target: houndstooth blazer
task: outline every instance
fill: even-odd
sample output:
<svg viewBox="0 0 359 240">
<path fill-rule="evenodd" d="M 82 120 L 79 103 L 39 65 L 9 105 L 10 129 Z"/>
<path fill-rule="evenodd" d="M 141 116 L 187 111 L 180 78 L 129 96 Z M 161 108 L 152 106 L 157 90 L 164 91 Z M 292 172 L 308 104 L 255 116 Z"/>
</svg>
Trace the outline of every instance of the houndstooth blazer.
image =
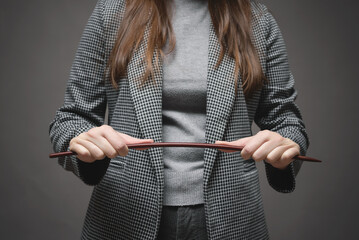
<svg viewBox="0 0 359 240">
<path fill-rule="evenodd" d="M 118 131 L 139 138 L 150 138 L 157 142 L 161 142 L 162 119 L 162 64 L 159 73 L 154 76 L 157 86 L 149 80 L 143 88 L 139 88 L 135 79 L 143 74 L 145 67 L 140 60 L 146 48 L 149 24 L 146 29 L 144 40 L 129 63 L 127 76 L 119 80 L 119 89 L 115 90 L 111 85 L 105 70 L 105 66 L 116 38 L 116 33 L 125 11 L 125 0 L 99 0 L 84 30 L 71 71 L 65 94 L 64 104 L 57 111 L 54 119 L 49 126 L 49 135 L 55 151 L 68 151 L 70 140 L 78 135 L 104 123 L 106 108 L 108 106 L 108 124 Z M 214 68 L 219 56 L 220 46 L 211 21 L 210 28 L 209 43 L 207 103 L 206 110 L 207 116 L 205 134 L 206 143 L 213 143 L 217 140 L 232 141 L 252 135 L 251 126 L 253 121 L 262 129 L 268 129 L 291 139 L 300 145 L 301 155 L 305 155 L 309 142 L 299 109 L 294 102 L 297 95 L 294 85 L 294 80 L 289 68 L 285 45 L 279 28 L 275 20 L 264 5 L 252 4 L 254 43 L 258 51 L 263 70 L 269 82 L 249 99 L 245 100 L 240 82 L 236 96 L 233 82 L 234 60 L 226 55 L 218 69 Z M 155 239 L 159 228 L 164 184 L 162 154 L 162 148 L 151 148 L 141 151 L 130 149 L 127 156 L 88 163 L 84 163 L 74 156 L 61 157 L 58 162 L 64 169 L 71 171 L 85 183 L 94 186 L 83 228 L 82 239 Z M 240 152 L 228 153 L 212 149 L 204 149 L 204 192 L 206 219 L 209 239 L 269 239 L 262 203 L 257 168 L 253 159 L 245 161 L 241 158 Z M 290 192 L 294 190 L 296 175 L 301 165 L 300 161 L 294 160 L 286 170 L 279 170 L 264 161 L 268 182 L 278 192 Z"/>
</svg>

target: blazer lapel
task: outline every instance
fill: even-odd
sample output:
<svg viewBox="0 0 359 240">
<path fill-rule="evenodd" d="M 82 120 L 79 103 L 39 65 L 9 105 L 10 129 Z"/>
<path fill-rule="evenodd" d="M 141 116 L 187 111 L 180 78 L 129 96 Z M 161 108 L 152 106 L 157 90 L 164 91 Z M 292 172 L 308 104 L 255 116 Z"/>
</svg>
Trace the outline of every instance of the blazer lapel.
<svg viewBox="0 0 359 240">
<path fill-rule="evenodd" d="M 232 108 L 235 96 L 234 81 L 234 71 L 235 61 L 226 54 L 219 67 L 215 69 L 216 64 L 220 53 L 220 46 L 212 22 L 210 22 L 209 47 L 208 63 L 207 86 L 207 102 L 206 111 L 207 113 L 205 135 L 206 143 L 213 143 L 217 140 L 221 140 Z M 139 88 L 137 79 L 141 77 L 145 70 L 145 64 L 142 58 L 145 52 L 148 38 L 149 26 L 146 27 L 144 40 L 139 48 L 134 54 L 127 68 L 130 88 L 139 125 L 144 138 L 152 138 L 156 142 L 162 142 L 162 62 L 160 62 L 159 73 L 154 77 L 156 81 L 156 85 L 151 81 L 147 81 L 143 87 Z M 162 162 L 163 153 L 162 148 L 150 148 L 148 151 L 160 185 L 163 185 L 163 160 Z M 207 182 L 211 172 L 218 150 L 206 148 L 204 152 L 204 181 Z"/>
<path fill-rule="evenodd" d="M 127 71 L 130 89 L 139 126 L 144 138 L 152 139 L 156 142 L 162 142 L 162 61 L 159 65 L 160 71 L 154 78 L 157 84 L 153 84 L 152 80 L 147 82 L 140 88 L 138 79 L 142 77 L 145 71 L 145 62 L 142 60 L 146 49 L 150 25 L 148 24 L 145 31 L 144 39 L 128 64 Z M 163 164 L 162 157 L 163 153 L 162 148 L 149 148 L 148 151 L 152 164 L 156 174 L 157 180 L 162 190 L 163 182 Z M 154 55 L 152 61 L 154 61 L 156 55 Z"/>
<path fill-rule="evenodd" d="M 234 77 L 235 61 L 226 54 L 225 54 L 221 63 L 216 70 L 215 67 L 219 57 L 220 50 L 220 46 L 212 21 L 210 23 L 209 47 L 207 81 L 207 110 L 205 135 L 206 143 L 213 143 L 217 140 L 222 140 L 227 122 L 235 99 Z M 204 183 L 207 184 L 210 175 L 218 152 L 217 149 L 206 148 L 204 152 Z"/>
</svg>

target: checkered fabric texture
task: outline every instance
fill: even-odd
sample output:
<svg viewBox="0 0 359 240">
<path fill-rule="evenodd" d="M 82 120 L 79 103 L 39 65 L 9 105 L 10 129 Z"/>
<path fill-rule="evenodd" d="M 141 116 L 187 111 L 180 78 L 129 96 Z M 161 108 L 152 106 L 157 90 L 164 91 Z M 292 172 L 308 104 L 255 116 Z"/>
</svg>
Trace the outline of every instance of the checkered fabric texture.
<svg viewBox="0 0 359 240">
<path fill-rule="evenodd" d="M 49 126 L 50 139 L 56 152 L 69 150 L 69 143 L 71 139 L 86 131 L 104 124 L 106 108 L 108 106 L 108 124 L 118 131 L 139 138 L 151 138 L 160 143 L 162 136 L 162 65 L 154 78 L 157 84 L 149 81 L 140 89 L 137 79 L 142 76 L 145 67 L 142 56 L 145 51 L 150 25 L 146 28 L 144 40 L 129 63 L 127 76 L 119 80 L 119 90 L 114 89 L 111 85 L 106 70 L 106 64 L 115 41 L 118 28 L 124 15 L 126 2 L 122 0 L 99 0 L 84 30 L 71 71 L 66 90 L 64 104 L 57 111 L 54 119 Z M 252 3 L 254 43 L 258 51 L 262 67 L 269 82 L 249 99 L 244 98 L 241 78 L 236 97 L 233 80 L 234 60 L 226 55 L 218 69 L 214 68 L 219 56 L 220 46 L 211 22 L 210 25 L 207 95 L 206 143 L 213 143 L 217 140 L 232 141 L 252 135 L 251 126 L 253 121 L 262 129 L 269 129 L 295 141 L 300 147 L 301 155 L 305 155 L 309 142 L 299 109 L 294 102 L 297 96 L 294 86 L 294 80 L 289 68 L 285 44 L 276 21 L 264 5 Z M 127 156 L 87 163 L 82 162 L 74 156 L 60 157 L 58 161 L 64 169 L 71 171 L 85 183 L 94 186 L 83 228 L 82 239 L 155 239 L 159 228 L 164 184 L 162 154 L 162 148 L 151 148 L 141 151 L 130 149 Z M 212 149 L 205 149 L 204 158 L 204 190 L 206 219 L 209 239 L 269 239 L 262 203 L 257 169 L 253 159 L 245 161 L 241 158 L 240 152 L 227 153 Z M 294 160 L 285 171 L 280 171 L 264 161 L 268 182 L 275 190 L 284 193 L 293 191 L 295 187 L 295 178 L 301 166 L 301 161 Z"/>
</svg>

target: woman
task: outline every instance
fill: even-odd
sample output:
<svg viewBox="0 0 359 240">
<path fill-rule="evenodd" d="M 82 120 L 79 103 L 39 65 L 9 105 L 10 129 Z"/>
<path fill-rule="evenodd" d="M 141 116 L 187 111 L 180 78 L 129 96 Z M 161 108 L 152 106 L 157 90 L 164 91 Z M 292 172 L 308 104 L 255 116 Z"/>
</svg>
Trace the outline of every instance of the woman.
<svg viewBox="0 0 359 240">
<path fill-rule="evenodd" d="M 300 112 L 294 101 L 297 95 L 288 63 L 285 45 L 276 21 L 264 5 L 245 0 L 230 1 L 222 0 L 164 0 L 144 1 L 99 0 L 85 29 L 74 61 L 67 87 L 64 105 L 59 108 L 48 130 L 56 152 L 73 150 L 78 155 L 59 158 L 59 163 L 94 188 L 86 217 L 82 235 L 84 239 L 269 239 L 265 220 L 255 162 L 264 161 L 269 184 L 278 192 L 292 192 L 295 186 L 295 177 L 302 163 L 291 158 L 298 154 L 305 155 L 309 143 Z M 128 149 L 127 144 L 164 141 L 203 142 L 244 146 L 242 152 L 219 151 L 215 149 L 157 148 Z M 262 129 L 252 137 L 251 126 L 253 121 Z M 106 107 L 108 105 L 108 124 L 104 124 Z"/>
</svg>

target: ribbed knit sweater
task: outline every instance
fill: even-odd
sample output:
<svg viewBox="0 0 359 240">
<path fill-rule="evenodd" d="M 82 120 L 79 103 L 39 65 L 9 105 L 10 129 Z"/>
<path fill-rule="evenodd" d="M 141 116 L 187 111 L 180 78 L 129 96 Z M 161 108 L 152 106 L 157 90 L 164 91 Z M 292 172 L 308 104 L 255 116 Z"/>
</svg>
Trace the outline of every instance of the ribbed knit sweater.
<svg viewBox="0 0 359 240">
<path fill-rule="evenodd" d="M 170 54 L 165 57 L 163 64 L 163 98 L 162 102 L 163 118 L 163 142 L 205 142 L 206 102 L 209 27 L 210 19 L 207 0 L 174 0 L 172 24 L 176 38 L 176 43 L 175 50 Z M 165 189 L 164 190 L 164 205 L 190 205 L 203 203 L 203 167 L 204 149 L 200 148 L 163 148 L 164 174 Z M 164 49 L 168 51 L 168 41 Z"/>
</svg>

